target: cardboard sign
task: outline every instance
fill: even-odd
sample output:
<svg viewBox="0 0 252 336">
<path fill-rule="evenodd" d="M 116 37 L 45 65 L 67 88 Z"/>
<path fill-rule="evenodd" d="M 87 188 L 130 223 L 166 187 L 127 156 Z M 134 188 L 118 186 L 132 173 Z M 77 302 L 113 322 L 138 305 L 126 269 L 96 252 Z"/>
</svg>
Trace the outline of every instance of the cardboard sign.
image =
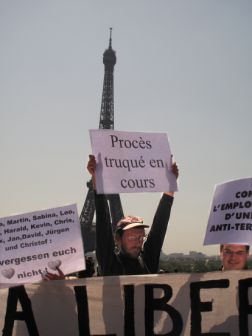
<svg viewBox="0 0 252 336">
<path fill-rule="evenodd" d="M 172 162 L 171 157 L 171 153 L 167 135 L 163 133 L 122 132 L 110 130 L 90 130 L 92 150 L 96 158 L 97 165 L 96 170 L 96 189 L 98 194 L 128 193 L 135 192 L 152 192 L 157 191 L 162 192 L 177 191 L 177 184 L 175 175 L 171 171 Z"/>
<path fill-rule="evenodd" d="M 56 269 L 58 267 L 66 274 L 84 269 L 85 265 L 83 245 L 78 217 L 77 208 L 75 204 L 71 205 L 7 217 L 0 219 L 0 283 L 11 284 L 34 282 L 41 281 L 41 275 L 46 271 L 53 273 L 58 273 Z"/>
<path fill-rule="evenodd" d="M 142 276 L 98 277 L 67 281 L 54 281 L 38 284 L 31 284 L 14 288 L 0 290 L 1 303 L 0 308 L 0 328 L 4 335 L 32 336 L 39 335 L 61 335 L 68 336 L 91 335 L 128 335 L 132 336 L 155 335 L 175 335 L 179 336 L 200 335 L 215 335 L 248 336 L 252 334 L 252 315 L 251 311 L 252 293 L 252 271 L 227 271 L 201 274 L 171 274 Z"/>
<path fill-rule="evenodd" d="M 205 236 L 204 245 L 229 243 L 230 244 L 245 244 L 249 245 L 252 244 L 252 178 L 244 178 L 223 183 L 216 186 L 215 189 Z"/>
</svg>

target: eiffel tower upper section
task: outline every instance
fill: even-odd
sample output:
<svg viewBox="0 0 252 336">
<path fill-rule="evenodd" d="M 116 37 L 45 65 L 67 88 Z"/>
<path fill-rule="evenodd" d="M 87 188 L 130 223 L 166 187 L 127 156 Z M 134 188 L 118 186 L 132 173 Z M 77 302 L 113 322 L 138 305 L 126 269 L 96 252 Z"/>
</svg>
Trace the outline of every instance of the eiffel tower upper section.
<svg viewBox="0 0 252 336">
<path fill-rule="evenodd" d="M 114 79 L 113 75 L 114 71 L 114 67 L 116 63 L 116 54 L 112 47 L 112 30 L 110 27 L 110 34 L 109 47 L 103 54 L 103 62 L 105 70 L 104 75 L 103 90 L 101 108 L 99 128 L 102 129 L 114 129 Z"/>
<path fill-rule="evenodd" d="M 99 129 L 114 129 L 114 67 L 116 63 L 116 54 L 112 47 L 112 28 L 110 28 L 110 33 L 109 46 L 103 54 L 104 74 L 103 90 L 102 95 Z M 95 211 L 94 196 L 94 192 L 92 182 L 88 181 L 87 183 L 88 191 L 86 198 L 80 217 L 80 223 L 84 242 L 85 252 L 89 252 L 95 250 L 95 224 L 93 221 Z M 123 211 L 120 199 L 120 195 L 116 194 L 106 195 L 109 206 L 112 223 L 113 227 L 123 216 Z"/>
</svg>

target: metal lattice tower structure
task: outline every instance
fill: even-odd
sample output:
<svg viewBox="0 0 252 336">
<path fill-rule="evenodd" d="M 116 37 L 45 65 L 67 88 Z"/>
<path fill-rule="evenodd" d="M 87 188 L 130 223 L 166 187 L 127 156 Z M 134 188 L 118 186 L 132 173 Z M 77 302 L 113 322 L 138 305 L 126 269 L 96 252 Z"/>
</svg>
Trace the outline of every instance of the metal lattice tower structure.
<svg viewBox="0 0 252 336">
<path fill-rule="evenodd" d="M 110 28 L 110 33 L 109 46 L 103 54 L 104 74 L 103 90 L 102 95 L 99 129 L 114 129 L 114 77 L 113 75 L 116 62 L 116 54 L 112 47 L 112 28 Z M 80 224 L 84 241 L 85 253 L 95 250 L 95 226 L 94 217 L 95 211 L 94 196 L 94 192 L 92 184 L 92 181 L 88 181 L 87 184 L 88 191 L 80 217 Z M 124 216 L 119 194 L 106 195 L 106 196 L 110 211 L 112 226 L 114 227 L 117 222 Z"/>
</svg>

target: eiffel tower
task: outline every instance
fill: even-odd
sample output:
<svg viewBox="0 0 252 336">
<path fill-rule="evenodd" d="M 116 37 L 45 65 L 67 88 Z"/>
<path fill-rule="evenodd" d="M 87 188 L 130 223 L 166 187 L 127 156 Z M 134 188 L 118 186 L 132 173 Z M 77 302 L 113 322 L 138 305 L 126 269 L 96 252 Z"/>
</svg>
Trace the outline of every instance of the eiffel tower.
<svg viewBox="0 0 252 336">
<path fill-rule="evenodd" d="M 114 129 L 114 79 L 113 77 L 114 67 L 116 63 L 116 54 L 112 47 L 112 28 L 110 28 L 110 33 L 109 46 L 103 54 L 104 75 L 103 89 L 101 107 L 99 129 Z M 88 193 L 80 216 L 80 222 L 82 234 L 84 242 L 85 253 L 90 252 L 95 250 L 95 222 L 93 221 L 95 212 L 94 196 L 94 192 L 91 180 L 87 182 Z M 109 206 L 112 225 L 113 229 L 116 224 L 124 215 L 119 194 L 113 194 L 111 195 L 106 195 L 107 201 Z"/>
</svg>

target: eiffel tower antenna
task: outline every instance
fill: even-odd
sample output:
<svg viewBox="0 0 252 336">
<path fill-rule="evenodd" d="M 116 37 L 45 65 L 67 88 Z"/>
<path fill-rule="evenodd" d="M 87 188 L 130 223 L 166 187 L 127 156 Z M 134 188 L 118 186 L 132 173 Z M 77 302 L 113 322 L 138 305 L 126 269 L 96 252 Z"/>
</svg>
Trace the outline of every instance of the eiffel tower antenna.
<svg viewBox="0 0 252 336">
<path fill-rule="evenodd" d="M 112 28 L 110 28 L 109 48 L 103 52 L 104 75 L 103 88 L 100 114 L 99 129 L 114 129 L 114 67 L 116 63 L 116 54 L 112 47 Z M 94 193 L 92 182 L 88 181 L 87 183 L 88 191 L 80 217 L 80 222 L 84 243 L 85 253 L 95 250 L 95 223 L 93 220 L 95 212 Z M 106 195 L 109 206 L 112 223 L 113 228 L 117 222 L 124 216 L 119 194 Z"/>
<path fill-rule="evenodd" d="M 110 37 L 109 44 L 109 48 L 112 48 L 112 29 L 110 26 Z"/>
</svg>

